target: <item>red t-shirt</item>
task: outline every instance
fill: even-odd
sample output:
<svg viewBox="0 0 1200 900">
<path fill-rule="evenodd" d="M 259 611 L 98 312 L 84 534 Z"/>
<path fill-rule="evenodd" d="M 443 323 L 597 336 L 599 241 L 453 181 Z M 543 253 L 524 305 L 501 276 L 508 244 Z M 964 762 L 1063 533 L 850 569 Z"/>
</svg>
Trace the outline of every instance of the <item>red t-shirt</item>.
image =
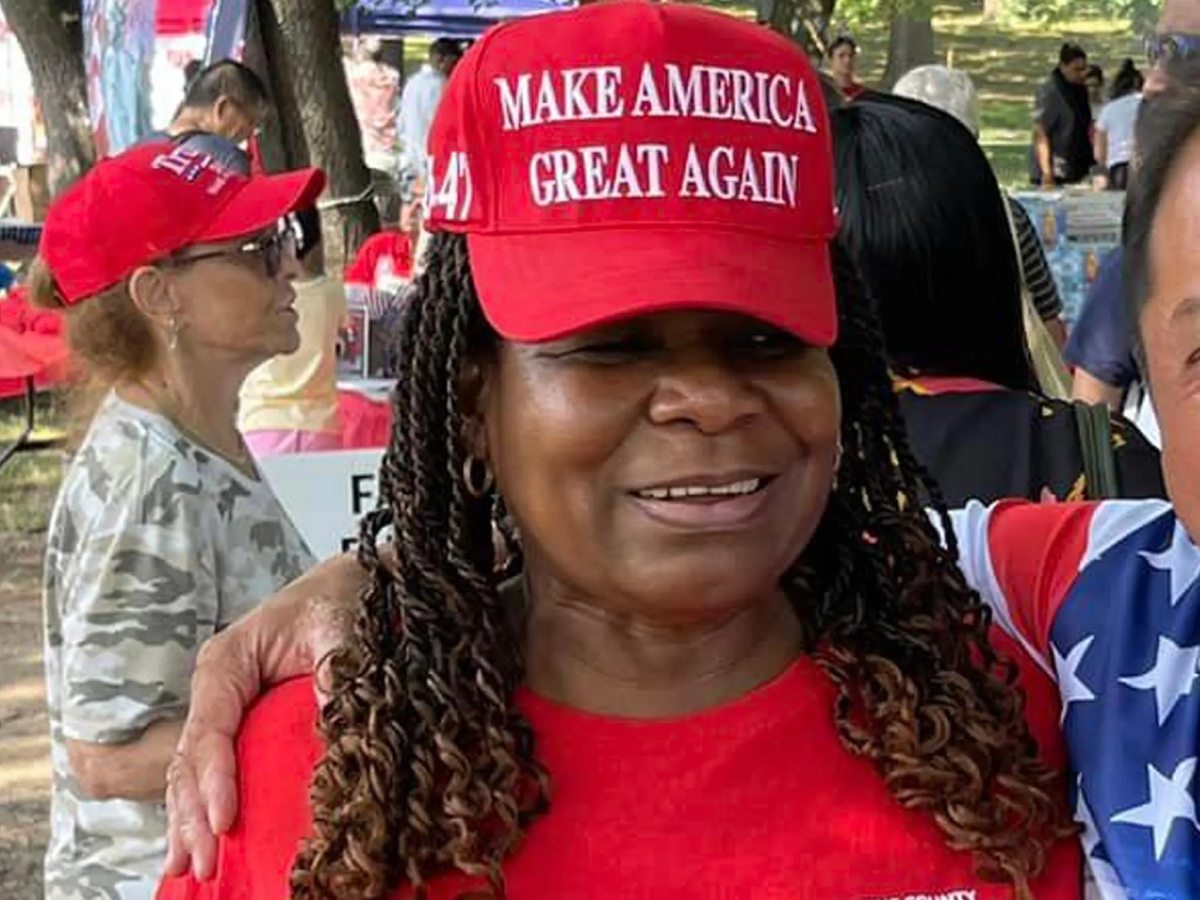
<svg viewBox="0 0 1200 900">
<path fill-rule="evenodd" d="M 352 263 L 346 270 L 344 279 L 347 284 L 358 284 L 375 287 L 381 278 L 393 277 L 406 279 L 411 276 L 412 266 L 411 242 L 409 236 L 398 231 L 383 231 L 371 236 L 361 246 Z"/>
<path fill-rule="evenodd" d="M 611 897 L 698 900 L 702 898 L 822 898 L 987 900 L 1012 897 L 1011 888 L 984 883 L 974 874 L 970 855 L 950 850 L 930 814 L 905 810 L 895 801 L 870 763 L 847 752 L 838 741 L 832 719 L 833 686 L 813 662 L 804 657 L 771 683 L 722 708 L 674 720 L 640 721 L 597 716 L 562 707 L 523 690 L 518 702 L 535 727 L 539 754 L 554 781 L 551 812 L 533 825 L 520 850 L 505 866 L 508 894 L 513 900 Z M 274 900 L 286 896 L 287 875 L 299 842 L 310 826 L 307 785 L 322 748 L 314 734 L 315 712 L 311 679 L 298 679 L 273 690 L 248 715 L 238 746 L 241 813 L 232 831 L 221 839 L 216 878 L 202 885 L 188 877 L 166 881 L 158 900 Z M 1056 695 L 1048 680 L 1030 665 L 1031 722 L 1052 762 L 1061 762 Z M 1078 842 L 1067 839 L 1054 850 L 1048 871 L 1033 887 L 1038 898 L 1081 897 Z M 480 884 L 454 873 L 433 880 L 429 900 L 448 900 Z M 400 888 L 392 897 L 409 898 L 412 892 Z"/>
</svg>

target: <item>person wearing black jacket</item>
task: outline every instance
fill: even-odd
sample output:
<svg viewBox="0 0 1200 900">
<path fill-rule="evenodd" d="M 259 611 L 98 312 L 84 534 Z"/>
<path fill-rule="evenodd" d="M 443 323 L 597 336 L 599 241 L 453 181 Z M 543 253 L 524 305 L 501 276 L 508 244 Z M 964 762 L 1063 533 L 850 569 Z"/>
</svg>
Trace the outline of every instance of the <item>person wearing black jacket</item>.
<svg viewBox="0 0 1200 900">
<path fill-rule="evenodd" d="M 934 477 L 951 509 L 974 499 L 987 503 L 1004 498 L 1082 500 L 1111 495 L 1127 498 L 1165 497 L 1159 454 L 1133 426 L 1115 414 L 1108 419 L 1107 446 L 1101 451 L 1099 432 L 1086 442 L 1082 427 L 1091 425 L 1090 414 L 1040 393 L 1027 348 L 1022 320 L 1020 273 L 1000 187 L 979 144 L 953 117 L 927 105 L 898 97 L 874 95 L 833 112 L 837 200 L 841 215 L 840 241 L 855 261 L 867 285 L 881 323 L 886 354 L 913 454 Z M 1105 457 L 1112 463 L 1113 485 L 1098 483 Z"/>
<path fill-rule="evenodd" d="M 1059 64 L 1039 90 L 1035 105 L 1034 142 L 1031 157 L 1031 182 L 1046 187 L 1078 183 L 1087 177 L 1095 162 L 1091 139 L 1092 113 L 1086 80 L 1089 71 L 1087 54 L 1079 45 L 1067 42 L 1061 46 Z"/>
</svg>

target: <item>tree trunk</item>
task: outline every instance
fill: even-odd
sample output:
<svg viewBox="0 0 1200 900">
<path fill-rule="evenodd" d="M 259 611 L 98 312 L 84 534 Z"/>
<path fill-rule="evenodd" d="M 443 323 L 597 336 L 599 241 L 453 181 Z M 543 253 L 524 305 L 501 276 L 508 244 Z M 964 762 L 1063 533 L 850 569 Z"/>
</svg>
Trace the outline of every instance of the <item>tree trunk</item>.
<svg viewBox="0 0 1200 900">
<path fill-rule="evenodd" d="M 1007 4 L 1007 0 L 983 0 L 983 16 L 986 21 L 996 21 L 1002 14 Z"/>
<path fill-rule="evenodd" d="M 40 0 L 0 0 L 0 9 L 15 34 L 27 61 L 46 125 L 49 154 L 48 174 L 51 191 L 56 194 L 85 172 L 95 161 L 95 147 L 88 114 L 86 82 L 81 48 L 72 37 L 58 4 Z"/>
<path fill-rule="evenodd" d="M 829 38 L 829 30 L 837 0 L 756 0 L 755 5 L 758 21 L 801 44 L 815 61 L 820 61 L 825 55 Z"/>
<path fill-rule="evenodd" d="M 247 22 L 247 33 L 243 61 L 262 78 L 268 89 L 271 113 L 263 122 L 259 143 L 264 168 L 269 172 L 278 172 L 311 166 L 311 157 L 301 121 L 301 116 L 280 27 L 270 0 L 258 0 L 250 6 Z"/>
<path fill-rule="evenodd" d="M 888 60 L 881 87 L 885 90 L 890 90 L 903 75 L 916 66 L 931 64 L 935 61 L 932 23 L 930 15 L 918 16 L 900 14 L 892 18 L 890 29 Z"/>
<path fill-rule="evenodd" d="M 379 215 L 368 190 L 372 181 L 363 159 L 362 141 L 342 62 L 339 22 L 335 4 L 326 0 L 269 0 L 276 22 L 262 22 L 264 44 L 273 67 L 272 84 L 290 86 L 311 163 L 324 169 L 329 177 L 329 197 L 347 201 L 325 211 L 322 216 L 325 258 L 330 267 L 338 271 L 368 236 L 379 230 Z M 291 115 L 284 104 L 280 120 L 286 125 Z M 274 44 L 273 30 L 277 22 L 280 47 Z"/>
<path fill-rule="evenodd" d="M 790 39 L 793 35 L 793 30 L 796 13 L 796 0 L 756 0 L 756 9 L 758 21 Z"/>
</svg>

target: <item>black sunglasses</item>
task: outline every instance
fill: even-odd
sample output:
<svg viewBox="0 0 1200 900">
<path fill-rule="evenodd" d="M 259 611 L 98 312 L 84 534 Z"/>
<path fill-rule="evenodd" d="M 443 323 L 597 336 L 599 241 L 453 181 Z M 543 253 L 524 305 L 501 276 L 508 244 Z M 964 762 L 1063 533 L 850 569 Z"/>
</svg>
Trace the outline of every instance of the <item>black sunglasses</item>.
<svg viewBox="0 0 1200 900">
<path fill-rule="evenodd" d="M 1151 64 L 1157 64 L 1160 60 L 1168 63 L 1178 60 L 1186 60 L 1200 56 L 1200 35 L 1177 33 L 1168 33 L 1155 36 L 1147 40 L 1147 58 Z"/>
<path fill-rule="evenodd" d="M 275 278 L 281 271 L 285 255 L 296 256 L 296 239 L 294 231 L 291 227 L 284 227 L 271 235 L 250 241 L 237 248 L 169 258 L 166 262 L 171 265 L 178 266 L 191 264 L 204 260 L 228 257 L 259 257 L 262 261 L 267 277 Z"/>
</svg>

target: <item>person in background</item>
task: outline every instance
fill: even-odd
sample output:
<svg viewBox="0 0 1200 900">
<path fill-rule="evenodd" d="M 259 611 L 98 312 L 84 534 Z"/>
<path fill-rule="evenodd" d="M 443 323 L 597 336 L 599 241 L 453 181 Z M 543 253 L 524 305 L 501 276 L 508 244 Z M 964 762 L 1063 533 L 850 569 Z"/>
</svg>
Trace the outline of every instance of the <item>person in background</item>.
<svg viewBox="0 0 1200 900">
<path fill-rule="evenodd" d="M 415 237 L 413 220 L 409 219 L 401 223 L 410 225 L 408 230 L 386 229 L 371 236 L 361 245 L 352 262 L 345 270 L 346 297 L 352 304 L 366 308 L 371 318 L 381 318 L 388 310 L 396 307 L 413 274 L 413 250 Z"/>
<path fill-rule="evenodd" d="M 1124 248 L 1119 247 L 1102 260 L 1096 280 L 1065 349 L 1066 360 L 1075 367 L 1074 396 L 1089 403 L 1105 403 L 1114 409 L 1121 408 L 1129 391 L 1143 378 L 1134 357 L 1135 326 L 1130 317 L 1123 275 Z M 1166 0 L 1155 34 L 1148 46 L 1149 73 L 1144 85 L 1144 99 L 1148 100 L 1165 91 L 1181 78 L 1192 77 L 1192 63 L 1200 57 L 1200 5 L 1192 0 Z M 1147 432 L 1157 431 L 1153 405 L 1143 390 L 1137 416 Z M 1136 175 L 1136 165 L 1131 168 L 1131 175 Z"/>
<path fill-rule="evenodd" d="M 1069 402 L 1048 398 L 1039 392 L 1026 343 L 1021 301 L 1020 273 L 1004 200 L 988 160 L 977 142 L 954 118 L 925 104 L 882 94 L 866 98 L 833 113 L 841 239 L 856 262 L 877 305 L 887 355 L 915 456 L 930 471 L 951 508 L 976 498 L 987 502 L 1003 498 L 1076 500 L 1099 496 L 1095 485 L 1089 485 L 1075 411 Z M 1120 496 L 1165 497 L 1157 452 L 1127 423 L 1115 419 L 1110 440 Z"/>
<path fill-rule="evenodd" d="M 1028 214 L 1018 201 L 1006 193 L 1005 196 L 1020 252 L 1021 272 L 1028 298 L 1057 348 L 1061 349 L 1067 339 L 1066 327 L 1062 317 L 1063 308 L 1057 286 L 1051 273 L 1042 242 Z M 979 140 L 981 124 L 978 92 L 969 74 L 964 71 L 939 65 L 929 65 L 915 68 L 901 77 L 892 91 L 895 95 L 920 101 L 952 115 Z M 1031 347 L 1037 342 L 1037 335 L 1029 335 Z"/>
<path fill-rule="evenodd" d="M 412 177 L 422 177 L 424 173 L 427 136 L 448 77 L 462 56 L 461 46 L 455 41 L 447 38 L 438 38 L 430 45 L 427 62 L 405 82 L 401 95 L 397 124 L 406 167 Z"/>
<path fill-rule="evenodd" d="M 1113 80 L 1110 102 L 1103 107 L 1096 121 L 1095 142 L 1095 155 L 1097 163 L 1107 172 L 1107 185 L 1110 189 L 1122 191 L 1127 188 L 1129 166 L 1134 150 L 1134 134 L 1138 112 L 1141 103 L 1144 78 L 1131 59 L 1126 59 Z"/>
<path fill-rule="evenodd" d="M 1094 121 L 1104 104 L 1105 100 L 1104 92 L 1105 82 L 1104 70 L 1098 65 L 1091 63 L 1088 67 L 1085 82 L 1088 91 L 1089 101 Z"/>
<path fill-rule="evenodd" d="M 36 305 L 63 313 L 71 352 L 89 381 L 80 402 L 85 433 L 68 469 L 51 516 L 45 572 L 46 668 L 52 751 L 51 835 L 44 868 L 47 900 L 150 900 L 166 852 L 164 795 L 167 767 L 187 709 L 192 668 L 203 641 L 309 568 L 315 560 L 259 472 L 236 427 L 238 391 L 248 373 L 267 358 L 296 350 L 298 340 L 291 282 L 297 271 L 290 233 L 280 229 L 280 218 L 315 199 L 325 180 L 317 169 L 252 180 L 223 168 L 218 160 L 169 143 L 147 144 L 101 162 L 50 207 L 29 291 Z"/>
<path fill-rule="evenodd" d="M 1070 42 L 1062 44 L 1058 65 L 1038 91 L 1034 115 L 1034 139 L 1031 154 L 1031 181 L 1046 188 L 1078 183 L 1088 176 L 1094 163 L 1092 144 L 1092 114 L 1087 85 L 1088 63 L 1087 54 L 1079 45 Z"/>
<path fill-rule="evenodd" d="M 323 273 L 322 253 L 316 251 L 303 259 L 301 277 L 295 282 L 296 298 L 294 304 L 300 341 L 296 352 L 276 356 L 252 371 L 242 385 L 237 422 L 249 449 L 258 458 L 280 454 L 333 451 L 342 447 L 337 380 L 337 343 L 339 327 L 345 315 L 346 298 L 342 280 Z"/>
<path fill-rule="evenodd" d="M 830 46 L 827 53 L 829 72 L 842 96 L 845 101 L 851 102 L 857 99 L 866 91 L 866 87 L 856 80 L 856 69 L 859 49 L 855 40 L 847 35 L 840 35 Z"/>
<path fill-rule="evenodd" d="M 241 172 L 250 172 L 251 164 L 248 153 L 242 148 L 255 136 L 269 110 L 268 94 L 264 83 L 254 71 L 240 62 L 226 59 L 217 62 L 199 71 L 187 84 L 184 100 L 172 121 L 164 131 L 152 133 L 145 142 L 153 142 L 165 139 L 179 141 L 195 139 L 192 144 L 218 159 L 226 168 Z M 220 141 L 204 141 L 207 136 L 215 136 Z"/>
<path fill-rule="evenodd" d="M 408 229 L 387 229 L 369 237 L 359 249 L 353 261 L 345 270 L 345 296 L 349 307 L 363 309 L 370 320 L 368 360 L 371 372 L 394 373 L 397 361 L 395 335 L 406 295 L 414 274 L 413 251 L 417 237 L 418 220 L 410 217 L 401 221 Z M 406 212 L 414 205 L 405 205 Z"/>
<path fill-rule="evenodd" d="M 397 125 L 400 90 L 400 76 L 396 68 L 384 62 L 383 42 L 378 37 L 358 39 L 345 61 L 348 83 L 363 142 L 364 160 L 370 170 L 381 217 L 388 221 L 398 216 L 399 197 L 396 181 L 400 161 Z"/>
</svg>

